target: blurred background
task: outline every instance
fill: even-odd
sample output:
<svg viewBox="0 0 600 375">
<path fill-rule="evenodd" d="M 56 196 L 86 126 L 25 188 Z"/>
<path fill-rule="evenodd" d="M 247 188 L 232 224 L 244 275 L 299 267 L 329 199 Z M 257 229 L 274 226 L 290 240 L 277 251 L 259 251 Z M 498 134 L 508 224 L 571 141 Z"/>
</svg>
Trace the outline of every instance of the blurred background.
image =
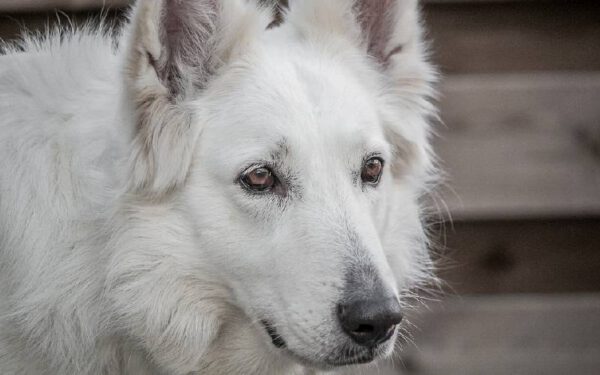
<svg viewBox="0 0 600 375">
<path fill-rule="evenodd" d="M 447 177 L 434 202 L 440 217 L 433 217 L 434 235 L 445 293 L 413 316 L 415 343 L 409 346 L 395 366 L 404 373 L 442 375 L 495 374 L 600 375 L 600 0 L 424 0 L 424 16 L 432 46 L 432 58 L 443 73 L 440 102 L 443 124 L 439 126 L 435 144 Z M 37 30 L 54 23 L 80 22 L 90 17 L 98 17 L 102 8 L 109 19 L 121 20 L 126 0 L 0 0 L 0 39 L 14 40 L 23 29 Z"/>
</svg>

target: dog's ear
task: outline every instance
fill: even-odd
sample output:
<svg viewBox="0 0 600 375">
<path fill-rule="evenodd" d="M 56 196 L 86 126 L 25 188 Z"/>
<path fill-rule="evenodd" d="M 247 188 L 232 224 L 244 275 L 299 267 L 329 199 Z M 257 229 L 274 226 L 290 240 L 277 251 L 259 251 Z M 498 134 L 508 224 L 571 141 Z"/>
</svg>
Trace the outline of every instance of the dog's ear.
<svg viewBox="0 0 600 375">
<path fill-rule="evenodd" d="M 430 100 L 434 97 L 433 83 L 436 78 L 436 72 L 428 62 L 422 35 L 422 29 L 420 21 L 418 0 L 354 0 L 353 10 L 357 18 L 362 42 L 369 55 L 379 66 L 385 75 L 391 89 L 387 108 L 390 109 L 384 117 L 389 140 L 395 148 L 396 157 L 392 166 L 396 176 L 403 176 L 413 167 L 417 166 L 416 170 L 428 172 L 432 166 L 432 159 L 429 141 L 429 117 L 437 113 Z"/>
<path fill-rule="evenodd" d="M 289 0 L 290 9 L 288 16 L 289 21 L 294 24 L 309 38 L 324 40 L 332 36 L 342 37 L 348 39 L 357 44 L 377 62 L 391 73 L 399 73 L 394 71 L 396 66 L 409 59 L 424 61 L 421 25 L 419 19 L 419 13 L 418 0 Z M 278 0 L 283 5 L 289 4 L 287 0 Z"/>
<path fill-rule="evenodd" d="M 255 35 L 265 29 L 269 22 L 268 16 L 258 9 L 256 5 L 244 0 L 139 0 L 133 11 L 132 27 L 129 42 L 126 69 L 127 92 L 135 114 L 134 147 L 132 165 L 131 190 L 153 196 L 159 196 L 178 187 L 187 177 L 197 137 L 200 131 L 194 111 L 190 110 L 190 101 L 198 97 L 219 69 L 233 59 L 248 46 Z"/>
<path fill-rule="evenodd" d="M 426 169 L 430 166 L 430 155 L 428 141 L 429 130 L 426 118 L 436 112 L 430 101 L 434 93 L 432 85 L 436 78 L 436 72 L 428 62 L 420 21 L 418 0 L 290 0 L 290 9 L 287 16 L 289 22 L 299 29 L 302 35 L 317 42 L 321 41 L 330 49 L 337 44 L 332 44 L 332 40 L 342 40 L 348 42 L 367 55 L 373 64 L 383 75 L 387 92 L 392 94 L 387 96 L 386 125 L 390 140 L 396 148 L 397 160 L 394 164 L 399 176 L 404 173 L 409 163 L 414 165 L 419 164 Z M 343 49 L 343 44 L 338 44 L 338 48 Z"/>
</svg>

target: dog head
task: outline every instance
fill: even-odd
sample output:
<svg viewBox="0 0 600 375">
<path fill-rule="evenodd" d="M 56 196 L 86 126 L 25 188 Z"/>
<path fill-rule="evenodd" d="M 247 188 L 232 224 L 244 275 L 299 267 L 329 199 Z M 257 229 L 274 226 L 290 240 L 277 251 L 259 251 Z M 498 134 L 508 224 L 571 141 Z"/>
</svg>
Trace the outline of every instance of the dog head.
<svg viewBox="0 0 600 375">
<path fill-rule="evenodd" d="M 415 0 L 293 0 L 282 24 L 271 28 L 270 10 L 244 0 L 163 0 L 140 2 L 136 10 L 127 63 L 127 89 L 135 123 L 129 192 L 149 212 L 165 206 L 186 228 L 186 246 L 163 248 L 153 245 L 160 257 L 144 248 L 144 256 L 154 260 L 142 272 L 162 268 L 160 282 L 171 286 L 154 285 L 164 293 L 154 302 L 165 304 L 171 323 L 178 319 L 181 312 L 201 299 L 188 281 L 184 293 L 174 289 L 183 279 L 194 280 L 194 272 L 208 274 L 228 291 L 228 303 L 241 310 L 255 328 L 257 335 L 297 361 L 321 368 L 367 362 L 391 352 L 402 315 L 401 294 L 427 275 L 429 262 L 417 203 L 431 169 L 427 117 L 433 112 L 428 100 L 433 72 L 425 61 Z M 164 236 L 178 237 L 179 228 L 154 228 Z"/>
</svg>

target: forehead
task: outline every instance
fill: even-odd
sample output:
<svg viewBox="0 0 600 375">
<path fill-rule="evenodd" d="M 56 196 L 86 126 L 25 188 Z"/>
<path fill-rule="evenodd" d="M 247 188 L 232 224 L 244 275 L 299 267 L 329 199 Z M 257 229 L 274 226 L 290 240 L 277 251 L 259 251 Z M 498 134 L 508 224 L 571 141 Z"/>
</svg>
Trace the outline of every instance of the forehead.
<svg viewBox="0 0 600 375">
<path fill-rule="evenodd" d="M 330 56 L 300 45 L 282 46 L 264 47 L 230 68 L 211 90 L 209 108 L 209 119 L 205 133 L 218 137 L 228 135 L 228 144 L 237 150 L 264 152 L 265 147 L 281 146 L 283 142 L 297 151 L 304 149 L 314 153 L 320 151 L 327 152 L 333 149 L 386 148 L 377 108 L 377 94 L 361 82 L 361 77 L 344 63 L 343 59 Z M 214 139 L 210 144 L 221 143 Z"/>
</svg>

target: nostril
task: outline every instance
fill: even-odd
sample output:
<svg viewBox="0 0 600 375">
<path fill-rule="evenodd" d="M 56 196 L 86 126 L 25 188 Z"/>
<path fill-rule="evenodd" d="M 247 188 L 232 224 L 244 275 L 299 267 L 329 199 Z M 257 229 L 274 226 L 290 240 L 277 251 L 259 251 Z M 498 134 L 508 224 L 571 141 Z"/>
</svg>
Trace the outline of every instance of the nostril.
<svg viewBox="0 0 600 375">
<path fill-rule="evenodd" d="M 353 332 L 360 333 L 369 333 L 373 332 L 375 328 L 373 326 L 364 324 L 362 324 L 358 326 Z"/>
<path fill-rule="evenodd" d="M 392 337 L 395 331 L 396 326 L 402 321 L 399 302 L 395 299 L 377 300 L 370 300 L 358 301 L 338 306 L 338 317 L 343 330 L 349 336 L 357 343 L 364 346 L 373 347 L 386 341 Z"/>
</svg>

